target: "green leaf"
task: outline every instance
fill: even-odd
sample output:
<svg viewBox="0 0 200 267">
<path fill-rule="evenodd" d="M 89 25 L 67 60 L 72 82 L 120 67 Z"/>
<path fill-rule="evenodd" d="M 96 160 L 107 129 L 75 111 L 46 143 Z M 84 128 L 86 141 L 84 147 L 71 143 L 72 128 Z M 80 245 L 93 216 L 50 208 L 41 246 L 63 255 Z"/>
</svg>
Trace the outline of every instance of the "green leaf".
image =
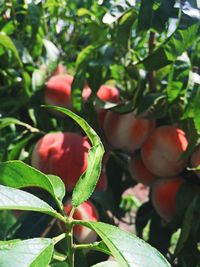
<svg viewBox="0 0 200 267">
<path fill-rule="evenodd" d="M 93 267 L 120 267 L 120 266 L 117 262 L 113 261 L 103 261 L 105 262 L 101 262 L 97 264 L 90 266 Z"/>
<path fill-rule="evenodd" d="M 92 244 L 91 249 L 94 250 L 99 251 L 108 255 L 112 255 L 108 248 L 103 241 L 98 241 L 100 242 L 96 242 Z"/>
<path fill-rule="evenodd" d="M 94 44 L 90 45 L 83 49 L 79 54 L 77 58 L 76 63 L 77 69 L 79 69 L 79 68 L 84 66 L 85 63 L 89 61 L 89 58 L 93 52 L 97 49 L 98 45 L 97 45 Z"/>
<path fill-rule="evenodd" d="M 161 0 L 154 0 L 150 1 L 146 0 L 142 0 L 141 3 L 139 13 L 138 26 L 138 30 L 141 31 L 147 31 L 152 28 L 156 30 L 157 31 L 164 31 L 166 28 L 166 24 L 169 18 L 173 17 L 178 14 L 176 14 L 177 8 L 174 7 L 175 3 L 175 0 L 167 0 L 169 1 Z"/>
<path fill-rule="evenodd" d="M 74 108 L 78 111 L 80 111 L 82 108 L 82 91 L 84 87 L 85 83 L 85 76 L 84 72 L 80 71 L 77 71 L 73 80 L 72 87 L 72 103 Z"/>
<path fill-rule="evenodd" d="M 175 7 L 175 0 L 167 0 L 169 1 L 163 0 L 154 0 L 154 3 L 153 8 L 154 12 L 152 20 L 152 25 L 151 27 L 157 31 L 161 32 L 160 33 L 165 30 L 166 30 L 167 27 L 170 28 L 170 24 L 168 27 L 167 23 L 170 17 L 171 18 L 177 18 L 178 16 L 178 9 L 179 8 Z M 160 3 L 157 3 L 158 2 Z"/>
<path fill-rule="evenodd" d="M 146 0 L 141 0 L 140 8 L 139 12 L 138 21 L 138 30 L 141 31 L 146 31 L 150 29 L 152 22 L 153 12 L 153 8 L 152 1 Z"/>
<path fill-rule="evenodd" d="M 59 196 L 60 201 L 63 200 L 63 199 L 65 195 L 65 186 L 61 179 L 58 176 L 54 175 L 46 175 L 51 183 L 52 185 L 55 196 L 59 197 L 57 196 Z"/>
<path fill-rule="evenodd" d="M 165 116 L 167 111 L 165 103 L 166 95 L 163 93 L 149 93 L 149 94 L 145 96 L 141 99 L 139 104 L 137 113 L 140 114 L 145 114 L 145 115 L 154 119 L 161 118 Z M 162 109 L 162 113 L 161 111 Z"/>
<path fill-rule="evenodd" d="M 92 18 L 93 16 L 94 18 L 94 16 L 92 12 L 85 8 L 79 8 L 77 11 L 77 15 L 80 17 L 84 16 L 88 16 Z"/>
<path fill-rule="evenodd" d="M 43 70 L 39 69 L 35 69 L 32 75 L 32 87 L 33 91 L 38 91 L 36 90 L 41 89 L 42 86 L 44 86 L 46 77 L 46 72 Z"/>
<path fill-rule="evenodd" d="M 128 42 L 131 32 L 132 27 L 137 17 L 137 14 L 135 10 L 133 9 L 132 9 L 127 12 L 122 15 L 124 16 L 121 16 L 118 22 L 118 24 L 116 30 L 116 41 L 122 45 L 127 49 L 128 47 Z"/>
<path fill-rule="evenodd" d="M 191 68 L 191 65 L 189 57 L 184 53 L 183 55 L 177 58 L 177 59 L 172 65 L 170 69 L 167 86 L 166 90 L 167 94 L 167 98 L 169 103 L 173 102 L 182 92 L 183 95 L 183 91 L 186 90 L 190 72 Z"/>
<path fill-rule="evenodd" d="M 48 266 L 51 260 L 53 252 L 53 244 L 51 240 L 52 239 L 42 238 L 33 238 L 35 239 L 22 240 L 0 241 L 0 266 L 3 267 L 13 266 L 14 267 L 29 267 Z"/>
<path fill-rule="evenodd" d="M 118 1 L 118 2 L 113 4 L 108 12 L 104 15 L 103 19 L 103 23 L 110 24 L 111 24 L 118 20 L 121 16 L 135 5 L 135 2 L 130 0 L 121 0 L 123 1 Z"/>
<path fill-rule="evenodd" d="M 13 40 L 13 42 L 18 51 L 19 55 L 21 59 L 24 64 L 33 64 L 33 61 L 31 56 L 29 52 L 26 47 L 23 46 L 21 42 L 17 40 Z"/>
<path fill-rule="evenodd" d="M 11 50 L 17 60 L 18 63 L 20 67 L 22 67 L 22 63 L 17 50 L 14 44 L 10 38 L 3 33 L 0 33 L 0 46 L 2 46 L 7 50 Z"/>
<path fill-rule="evenodd" d="M 53 176 L 49 176 L 44 174 L 36 169 L 20 161 L 15 160 L 17 161 L 11 161 L 0 163 L 0 184 L 8 186 L 18 188 L 26 187 L 30 187 L 34 186 L 39 187 L 45 190 L 51 194 L 57 201 L 60 206 L 62 201 L 65 194 L 65 187 L 62 181 L 62 180 L 57 177 Z"/>
<path fill-rule="evenodd" d="M 41 21 L 41 11 L 39 7 L 40 6 L 38 6 L 34 3 L 29 3 L 28 7 L 27 18 L 27 22 L 31 27 L 32 28 L 31 41 L 35 41 L 36 35 L 38 31 Z"/>
<path fill-rule="evenodd" d="M 185 107 L 185 111 L 184 109 L 182 119 L 185 119 L 192 118 L 194 122 L 195 127 L 198 133 L 200 133 L 200 111 L 199 106 L 200 96 L 200 92 L 199 88 L 200 86 L 196 84 L 193 84 L 192 92 L 189 97 L 187 105 Z"/>
<path fill-rule="evenodd" d="M 23 136 L 22 138 L 23 139 L 19 141 L 14 145 L 12 146 L 11 150 L 8 154 L 8 160 L 12 160 L 19 159 L 23 148 L 24 148 L 29 141 L 30 140 L 35 136 L 33 135 L 29 134 L 31 135 L 25 136 L 27 137 Z"/>
<path fill-rule="evenodd" d="M 50 206 L 47 203 L 33 195 L 24 191 L 17 189 L 1 185 L 0 186 L 0 196 L 1 194 L 0 203 L 0 210 L 23 210 L 36 211 L 47 214 L 59 219 L 63 220 L 65 219 Z"/>
<path fill-rule="evenodd" d="M 5 240 L 8 232 L 11 227 L 13 226 L 16 221 L 16 219 L 11 211 L 5 210 L 4 211 L 0 211 L 0 240 Z"/>
<path fill-rule="evenodd" d="M 188 7 L 187 2 L 182 8 L 181 17 L 178 26 L 171 36 L 168 37 L 165 42 L 158 47 L 152 54 L 142 61 L 137 64 L 143 63 L 147 71 L 156 70 L 174 62 L 178 56 L 182 55 L 182 53 L 186 50 L 195 42 L 199 27 L 200 21 L 200 11 L 196 9 Z"/>
<path fill-rule="evenodd" d="M 92 144 L 92 146 L 88 154 L 88 165 L 86 171 L 82 174 L 75 187 L 73 191 L 72 198 L 72 202 L 75 207 L 79 206 L 82 202 L 86 201 L 91 195 L 95 188 L 97 182 L 100 175 L 102 158 L 104 153 L 104 148 L 102 143 L 99 137 L 96 133 L 83 118 L 80 117 L 71 111 L 64 108 L 53 106 L 43 106 L 45 107 L 53 109 L 57 111 L 59 111 L 67 115 L 77 122 L 85 132 L 90 140 Z"/>
<path fill-rule="evenodd" d="M 195 197 L 194 197 L 192 201 L 188 207 L 185 213 L 185 214 L 182 227 L 181 228 L 181 232 L 178 241 L 176 245 L 175 254 L 176 256 L 182 250 L 188 238 L 191 231 L 192 223 L 194 219 L 194 215 L 197 202 L 198 198 L 197 196 Z"/>
<path fill-rule="evenodd" d="M 47 66 L 48 64 L 48 68 L 53 69 L 54 71 L 55 66 L 53 65 L 57 65 L 57 62 L 59 58 L 60 54 L 60 53 L 57 47 L 50 41 L 46 39 L 43 39 L 43 43 L 45 48 L 45 62 Z"/>
<path fill-rule="evenodd" d="M 30 125 L 19 120 L 11 117 L 4 117 L 6 118 L 1 118 L 0 121 L 0 129 L 2 129 L 9 126 L 13 124 L 20 125 L 26 127 L 29 131 L 34 132 L 39 132 L 39 130 L 35 128 Z"/>
<path fill-rule="evenodd" d="M 100 236 L 111 252 L 116 261 L 120 264 L 121 267 L 143 266 L 148 267 L 156 266 L 161 267 L 169 267 L 170 265 L 161 253 L 144 241 L 133 235 L 118 228 L 117 227 L 100 222 L 88 222 L 76 221 L 76 223 L 86 226 L 92 229 Z"/>
</svg>

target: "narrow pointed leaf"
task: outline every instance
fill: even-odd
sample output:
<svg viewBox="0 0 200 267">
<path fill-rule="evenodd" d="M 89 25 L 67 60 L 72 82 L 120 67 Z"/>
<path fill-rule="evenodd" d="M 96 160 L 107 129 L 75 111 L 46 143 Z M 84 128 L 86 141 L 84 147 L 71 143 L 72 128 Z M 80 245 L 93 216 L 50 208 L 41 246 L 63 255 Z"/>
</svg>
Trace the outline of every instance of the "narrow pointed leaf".
<svg viewBox="0 0 200 267">
<path fill-rule="evenodd" d="M 0 33 L 0 46 L 2 46 L 7 50 L 13 51 L 12 52 L 14 55 L 20 67 L 22 67 L 22 63 L 20 58 L 19 55 L 19 54 L 14 44 L 10 38 L 3 33 Z"/>
<path fill-rule="evenodd" d="M 47 214 L 62 220 L 64 220 L 62 216 L 58 213 L 48 204 L 42 200 L 35 196 L 27 192 L 17 189 L 1 185 L 0 186 L 0 210 L 24 210 L 35 211 Z"/>
<path fill-rule="evenodd" d="M 170 267 L 170 265 L 161 253 L 144 241 L 137 237 L 114 226 L 99 222 L 83 222 L 79 221 L 78 223 L 88 227 L 92 229 L 100 236 L 111 252 L 116 261 L 118 262 L 121 267 L 145 266 L 146 267 Z"/>
<path fill-rule="evenodd" d="M 62 181 L 62 180 L 57 177 L 53 176 L 49 176 L 44 174 L 36 169 L 20 161 L 16 160 L 15 161 L 11 161 L 0 163 L 0 184 L 16 188 L 29 187 L 30 187 L 34 186 L 39 187 L 49 192 L 54 198 L 56 200 L 61 204 L 63 198 L 65 194 L 65 187 Z"/>
<path fill-rule="evenodd" d="M 73 191 L 72 198 L 73 207 L 74 206 L 76 207 L 88 199 L 94 190 L 97 182 L 100 175 L 102 158 L 103 157 L 104 149 L 103 145 L 99 137 L 96 133 L 85 120 L 69 110 L 68 110 L 64 108 L 53 106 L 45 106 L 47 107 L 63 113 L 67 115 L 76 121 L 86 133 L 92 144 L 92 146 L 88 154 L 88 165 L 86 170 L 82 175 L 78 181 Z"/>
<path fill-rule="evenodd" d="M 0 121 L 0 129 L 2 129 L 13 124 L 14 124 L 18 125 L 23 126 L 29 130 L 29 131 L 34 132 L 39 132 L 39 130 L 35 128 L 30 125 L 19 120 L 11 117 L 4 117 L 6 118 L 1 118 Z"/>
<path fill-rule="evenodd" d="M 188 54 L 184 54 L 177 58 L 177 59 L 171 66 L 166 90 L 167 94 L 168 102 L 170 103 L 174 101 L 182 92 L 183 95 L 183 91 L 187 88 L 187 84 L 189 79 L 190 69 L 191 71 L 191 65 L 189 57 L 186 55 Z"/>
<path fill-rule="evenodd" d="M 53 244 L 51 240 L 52 239 L 38 238 L 33 238 L 35 239 L 22 240 L 0 241 L 0 266 L 3 267 L 13 266 L 18 267 L 28 267 L 47 266 L 50 262 L 52 257 L 53 251 Z"/>
<path fill-rule="evenodd" d="M 198 34 L 199 27 L 200 23 L 200 11 L 190 6 L 189 7 L 187 2 L 182 8 L 181 16 L 178 27 L 176 29 L 164 42 L 164 43 L 159 46 L 153 53 L 141 62 L 138 63 L 143 63 L 146 69 L 151 71 L 152 70 L 156 70 L 174 62 L 178 56 L 182 55 L 182 53 L 188 49 L 195 41 Z"/>
</svg>

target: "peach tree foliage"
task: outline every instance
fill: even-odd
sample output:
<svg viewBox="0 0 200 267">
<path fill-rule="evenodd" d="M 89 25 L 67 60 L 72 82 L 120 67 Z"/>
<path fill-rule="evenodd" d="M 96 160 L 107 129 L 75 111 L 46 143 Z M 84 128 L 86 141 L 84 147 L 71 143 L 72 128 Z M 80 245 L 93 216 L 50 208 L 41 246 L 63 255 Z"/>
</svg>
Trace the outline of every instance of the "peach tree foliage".
<svg viewBox="0 0 200 267">
<path fill-rule="evenodd" d="M 86 118 L 89 123 L 66 110 L 56 107 L 52 108 L 61 111 L 74 118 L 87 134 L 92 144 L 87 171 L 80 178 L 72 194 L 72 204 L 76 207 L 91 196 L 99 176 L 104 148 L 98 136 L 89 125 L 98 131 L 97 121 L 93 102 L 94 98 L 100 107 L 113 110 L 121 114 L 135 111 L 157 121 L 159 125 L 179 123 L 188 135 L 189 145 L 183 157 L 190 156 L 199 141 L 200 123 L 199 119 L 200 49 L 199 35 L 200 23 L 199 0 L 151 0 L 93 1 L 89 0 L 77 1 L 31 1 L 15 0 L 13 1 L 1 1 L 0 6 L 0 158 L 0 196 L 0 238 L 0 266 L 73 266 L 75 253 L 75 266 L 89 266 L 82 251 L 86 248 L 114 256 L 116 263 L 103 262 L 94 266 L 170 266 L 162 255 L 142 240 L 111 225 L 99 222 L 76 221 L 63 215 L 63 201 L 66 195 L 64 186 L 59 177 L 46 175 L 29 166 L 29 157 L 33 145 L 41 136 L 50 131 L 69 131 L 80 130 L 77 125 L 66 117 L 58 119 L 50 115 L 46 108 L 42 107 L 45 83 L 54 72 L 60 60 L 75 76 L 72 87 L 72 100 L 74 108 L 82 117 Z M 177 196 L 178 212 L 172 222 L 165 224 L 155 212 L 150 202 L 146 202 L 138 210 L 136 220 L 136 229 L 139 237 L 145 238 L 146 225 L 149 226 L 147 241 L 165 255 L 173 266 L 184 266 L 193 267 L 199 265 L 199 238 L 200 234 L 199 211 L 200 199 L 193 196 L 193 186 L 200 186 L 194 177 L 194 183 L 188 182 Z M 92 195 L 99 205 L 108 208 L 117 216 L 123 190 L 133 185 L 128 176 L 126 166 L 126 156 L 122 153 L 115 152 L 107 167 L 110 176 L 115 178 L 115 185 L 111 186 L 112 194 Z M 82 224 L 92 229 L 98 234 L 102 241 L 84 246 L 71 244 L 71 230 L 73 224 Z M 123 100 L 121 104 L 110 104 L 95 98 L 95 94 L 100 86 L 108 80 L 115 80 L 119 89 Z M 66 232 L 60 235 L 44 237 L 49 224 L 51 225 L 55 218 L 66 224 Z M 93 91 L 91 101 L 85 106 L 82 102 L 81 92 L 86 81 Z M 29 211 L 16 222 L 12 215 L 6 210 L 24 210 Z M 62 254 L 53 249 L 59 245 L 65 248 Z M 177 239 L 173 241 L 178 228 L 180 232 Z M 126 176 L 126 182 L 121 178 Z"/>
<path fill-rule="evenodd" d="M 166 259 L 159 252 L 137 237 L 127 233 L 114 226 L 99 222 L 79 221 L 72 218 L 75 208 L 88 199 L 94 190 L 98 177 L 99 179 L 101 162 L 104 151 L 103 146 L 98 136 L 85 120 L 63 108 L 48 106 L 54 109 L 65 113 L 74 119 L 83 129 L 91 140 L 92 146 L 89 152 L 89 162 L 86 171 L 82 174 L 73 191 L 72 196 L 72 211 L 69 216 L 65 215 L 62 201 L 65 194 L 65 186 L 59 177 L 44 174 L 20 161 L 11 161 L 5 162 L 0 165 L 1 173 L 1 182 L 0 189 L 1 193 L 0 210 L 24 210 L 35 211 L 47 214 L 63 222 L 66 226 L 66 232 L 50 239 L 51 238 L 36 238 L 24 240 L 19 240 L 1 241 L 1 257 L 0 262 L 2 267 L 11 265 L 20 266 L 46 266 L 50 263 L 53 256 L 53 247 L 65 237 L 67 241 L 67 251 L 66 255 L 59 256 L 61 261 L 65 260 L 70 266 L 74 267 L 74 257 L 76 249 L 85 248 L 96 249 L 115 257 L 116 261 L 122 266 L 133 266 L 138 263 L 147 266 L 155 265 L 162 266 L 170 266 Z M 92 229 L 101 237 L 102 241 L 93 244 L 81 245 L 77 245 L 73 244 L 73 225 L 77 224 L 83 225 Z M 46 202 L 30 193 L 23 191 L 17 188 L 29 187 L 34 186 L 39 187 L 47 191 L 54 198 L 58 211 Z M 132 249 L 135 249 L 135 256 L 132 255 Z M 23 258 L 19 253 L 23 253 Z"/>
</svg>

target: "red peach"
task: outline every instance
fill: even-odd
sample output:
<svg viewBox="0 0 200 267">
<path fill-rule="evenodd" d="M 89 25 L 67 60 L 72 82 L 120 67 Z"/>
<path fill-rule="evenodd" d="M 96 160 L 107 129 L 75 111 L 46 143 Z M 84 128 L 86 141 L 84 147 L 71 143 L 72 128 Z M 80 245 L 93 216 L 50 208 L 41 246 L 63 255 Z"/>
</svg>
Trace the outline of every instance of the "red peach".
<svg viewBox="0 0 200 267">
<path fill-rule="evenodd" d="M 154 130 L 148 138 L 142 147 L 141 152 L 142 158 L 145 165 L 153 174 L 163 177 L 172 176 L 176 175 L 182 171 L 183 171 L 186 165 L 186 159 L 180 159 L 181 155 L 187 149 L 188 143 L 185 133 L 180 129 L 176 127 L 172 126 L 163 126 Z"/>
<path fill-rule="evenodd" d="M 82 173 L 86 170 L 88 162 L 88 153 L 91 146 L 89 142 L 87 137 L 83 137 L 77 133 L 66 132 L 64 133 L 51 133 L 47 134 L 38 141 L 34 148 L 32 153 L 31 162 L 32 166 L 47 174 L 53 174 L 58 176 L 62 179 L 66 186 L 67 191 L 72 191 L 75 185 Z M 96 187 L 96 190 L 102 191 L 106 190 L 107 184 L 106 176 L 103 171 Z"/>
<path fill-rule="evenodd" d="M 104 130 L 106 138 L 110 145 L 117 149 L 123 150 L 127 152 L 133 152 L 140 148 L 151 133 L 155 127 L 155 121 L 148 120 L 141 117 L 137 117 L 133 112 L 126 114 L 120 114 L 109 111 L 106 115 L 104 122 Z"/>
<path fill-rule="evenodd" d="M 155 182 L 156 176 L 149 171 L 144 164 L 141 157 L 140 153 L 137 153 L 132 156 L 131 157 L 129 163 L 129 170 L 132 178 L 136 181 L 144 184 L 145 185 L 151 185 L 154 180 Z"/>
<path fill-rule="evenodd" d="M 89 201 L 84 202 L 79 206 L 76 209 L 73 216 L 73 219 L 79 220 L 90 221 L 97 221 L 99 220 L 99 216 L 97 211 L 95 207 L 92 203 L 92 202 L 88 200 Z M 95 242 L 97 238 L 97 234 L 92 230 L 89 228 L 85 227 L 81 225 L 75 225 L 73 229 L 73 232 L 75 237 L 79 243 L 90 243 Z M 65 205 L 64 209 L 66 214 L 69 215 L 70 212 L 72 208 L 72 206 L 70 202 L 69 202 Z"/>
<path fill-rule="evenodd" d="M 176 176 L 178 177 L 163 178 L 157 179 L 154 184 L 153 182 L 151 194 L 152 203 L 154 207 L 157 212 L 162 218 L 168 222 L 172 220 L 176 212 L 176 198 L 177 194 L 181 187 L 184 182 L 183 178 Z"/>
<path fill-rule="evenodd" d="M 103 101 L 108 102 L 115 103 L 119 102 L 119 92 L 117 88 L 107 85 L 103 85 L 98 89 L 97 94 L 97 96 Z"/>
<path fill-rule="evenodd" d="M 118 103 L 120 98 L 119 92 L 117 88 L 106 85 L 102 85 L 97 92 L 97 95 L 102 101 L 114 103 Z M 98 117 L 99 123 L 102 128 L 104 123 L 105 117 L 108 111 L 108 110 L 101 108 L 97 107 Z"/>
<path fill-rule="evenodd" d="M 68 108 L 70 109 L 72 108 L 71 97 L 71 87 L 73 80 L 73 76 L 66 74 L 64 75 L 56 75 L 51 78 L 47 83 L 45 91 L 45 102 L 46 104 L 55 105 Z"/>
<path fill-rule="evenodd" d="M 45 103 L 47 104 L 59 106 L 67 108 L 73 110 L 72 102 L 71 97 L 71 91 L 72 83 L 74 78 L 72 75 L 64 74 L 63 75 L 59 74 L 52 77 L 47 83 L 45 90 Z M 83 96 L 83 101 L 86 101 L 91 93 L 91 89 L 87 87 L 85 87 L 82 94 Z"/>
<path fill-rule="evenodd" d="M 61 63 L 59 64 L 58 64 L 57 68 L 54 74 L 55 75 L 53 76 L 58 75 L 66 74 L 67 70 L 66 71 L 65 65 L 64 67 Z"/>
<path fill-rule="evenodd" d="M 191 157 L 191 164 L 193 168 L 195 168 L 200 165 L 200 147 L 198 147 L 195 152 L 194 151 Z M 200 171 L 195 171 L 195 175 L 196 174 L 199 179 L 200 177 Z"/>
</svg>

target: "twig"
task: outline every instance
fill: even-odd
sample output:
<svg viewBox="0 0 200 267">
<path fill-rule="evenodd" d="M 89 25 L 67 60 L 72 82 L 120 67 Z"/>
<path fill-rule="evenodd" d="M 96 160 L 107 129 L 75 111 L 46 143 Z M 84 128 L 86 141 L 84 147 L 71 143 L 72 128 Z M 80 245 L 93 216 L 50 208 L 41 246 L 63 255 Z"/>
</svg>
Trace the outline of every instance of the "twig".
<svg viewBox="0 0 200 267">
<path fill-rule="evenodd" d="M 155 76 L 155 71 L 150 71 L 148 75 L 148 77 L 150 92 L 156 91 L 155 90 L 156 85 Z M 154 50 L 156 42 L 155 33 L 155 32 L 150 31 L 152 32 L 150 32 L 149 41 L 149 56 Z"/>
</svg>

